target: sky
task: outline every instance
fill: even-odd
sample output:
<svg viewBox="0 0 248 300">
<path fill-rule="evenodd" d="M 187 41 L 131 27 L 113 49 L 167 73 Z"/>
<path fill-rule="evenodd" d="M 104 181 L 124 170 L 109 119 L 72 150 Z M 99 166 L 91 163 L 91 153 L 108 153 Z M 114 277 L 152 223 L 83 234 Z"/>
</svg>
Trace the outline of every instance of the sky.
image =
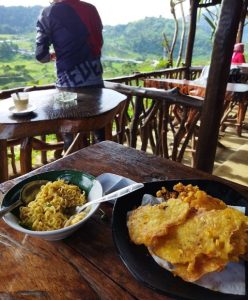
<svg viewBox="0 0 248 300">
<path fill-rule="evenodd" d="M 109 25 L 126 24 L 129 22 L 136 21 L 148 17 L 153 16 L 157 17 L 161 16 L 167 18 L 171 18 L 172 16 L 170 12 L 169 0 L 153 0 L 151 1 L 145 0 L 88 0 L 85 2 L 91 3 L 95 5 L 102 19 L 103 25 Z M 49 5 L 49 0 L 0 0 L 0 5 L 9 6 L 29 6 L 40 5 L 45 6 Z M 186 7 L 185 13 L 188 14 L 188 10 Z M 178 6 L 178 16 L 180 15 Z"/>
</svg>

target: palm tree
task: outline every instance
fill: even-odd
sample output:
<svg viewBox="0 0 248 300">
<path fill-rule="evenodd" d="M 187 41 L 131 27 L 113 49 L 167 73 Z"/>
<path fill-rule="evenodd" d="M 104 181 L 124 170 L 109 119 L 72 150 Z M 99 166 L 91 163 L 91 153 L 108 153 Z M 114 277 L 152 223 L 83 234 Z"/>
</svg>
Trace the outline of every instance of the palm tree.
<svg viewBox="0 0 248 300">
<path fill-rule="evenodd" d="M 203 9 L 205 10 L 200 9 L 199 12 L 198 19 L 202 18 L 200 17 L 202 16 L 210 27 L 211 29 L 211 40 L 213 40 L 214 35 L 215 35 L 218 23 L 219 16 L 220 12 L 220 5 L 216 5 L 210 9 L 208 8 Z"/>
</svg>

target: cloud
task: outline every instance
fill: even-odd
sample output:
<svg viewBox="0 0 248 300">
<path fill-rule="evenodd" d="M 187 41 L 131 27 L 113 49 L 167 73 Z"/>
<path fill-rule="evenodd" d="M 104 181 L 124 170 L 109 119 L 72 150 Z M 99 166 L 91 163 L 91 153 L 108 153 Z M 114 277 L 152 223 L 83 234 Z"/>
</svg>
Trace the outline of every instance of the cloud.
<svg viewBox="0 0 248 300">
<path fill-rule="evenodd" d="M 125 24 L 129 22 L 138 20 L 142 19 L 146 17 L 153 16 L 157 17 L 162 16 L 168 18 L 172 17 L 170 10 L 169 1 L 163 0 L 143 1 L 127 0 L 123 1 L 109 0 L 86 0 L 86 2 L 92 3 L 97 8 L 102 19 L 104 25 L 108 25 Z M 16 5 L 29 6 L 40 5 L 45 6 L 49 5 L 49 1 L 47 0 L 0 0 L 0 5 L 11 6 L 18 6 Z M 188 14 L 188 5 L 186 5 L 185 13 Z M 177 10 L 179 14 L 179 6 Z"/>
</svg>

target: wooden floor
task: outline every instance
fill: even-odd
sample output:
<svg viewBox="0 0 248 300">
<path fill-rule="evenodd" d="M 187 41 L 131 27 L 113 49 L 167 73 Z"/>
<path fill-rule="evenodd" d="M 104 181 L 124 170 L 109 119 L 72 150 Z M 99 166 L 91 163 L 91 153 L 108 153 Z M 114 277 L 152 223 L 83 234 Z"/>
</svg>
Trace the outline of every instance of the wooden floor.
<svg viewBox="0 0 248 300">
<path fill-rule="evenodd" d="M 213 174 L 230 180 L 244 185 L 248 186 L 248 126 L 247 129 L 244 129 L 241 138 L 237 136 L 233 128 L 227 128 L 224 134 L 220 139 L 220 141 L 224 148 L 218 147 L 216 155 L 215 162 L 214 170 Z"/>
<path fill-rule="evenodd" d="M 220 177 L 236 182 L 243 185 L 248 186 L 248 122 L 248 116 L 247 116 L 245 125 L 241 137 L 237 136 L 235 127 L 230 127 L 226 128 L 225 132 L 220 132 L 219 145 L 217 148 L 215 161 L 214 166 L 213 174 Z M 191 166 L 192 161 L 192 157 L 191 152 L 186 152 L 183 160 L 183 164 Z M 152 153 L 151 149 L 148 146 L 148 152 Z M 137 148 L 139 149 L 140 143 L 138 142 Z"/>
</svg>

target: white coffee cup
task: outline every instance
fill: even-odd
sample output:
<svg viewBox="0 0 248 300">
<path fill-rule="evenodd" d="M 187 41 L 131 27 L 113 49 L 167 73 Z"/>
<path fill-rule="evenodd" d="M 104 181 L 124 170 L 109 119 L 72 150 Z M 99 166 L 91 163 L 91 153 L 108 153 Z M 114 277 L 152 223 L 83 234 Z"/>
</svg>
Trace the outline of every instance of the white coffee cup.
<svg viewBox="0 0 248 300">
<path fill-rule="evenodd" d="M 15 107 L 17 111 L 22 111 L 27 109 L 28 108 L 29 98 L 29 94 L 24 92 L 19 92 L 21 93 L 15 93 L 11 94 L 11 96 L 13 100 Z"/>
</svg>

